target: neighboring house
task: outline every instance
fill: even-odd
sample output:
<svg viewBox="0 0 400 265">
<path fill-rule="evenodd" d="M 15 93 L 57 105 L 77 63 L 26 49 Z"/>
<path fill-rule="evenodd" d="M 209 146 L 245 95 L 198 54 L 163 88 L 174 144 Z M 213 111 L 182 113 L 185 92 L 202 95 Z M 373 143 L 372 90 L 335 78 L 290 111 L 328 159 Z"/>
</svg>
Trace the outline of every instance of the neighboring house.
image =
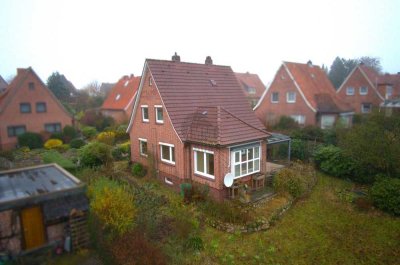
<svg viewBox="0 0 400 265">
<path fill-rule="evenodd" d="M 79 244 L 84 244 L 80 247 L 87 246 L 89 236 L 87 231 L 86 222 L 89 203 L 87 198 L 85 185 L 79 180 L 62 168 L 55 164 L 50 164 L 9 170 L 0 172 L 0 253 L 17 256 L 30 251 L 39 250 L 51 246 L 64 246 L 64 240 L 69 236 L 74 251 L 78 250 Z"/>
<path fill-rule="evenodd" d="M 319 66 L 313 65 L 311 61 L 306 64 L 287 62 L 283 62 L 276 74 L 272 82 L 265 92 L 254 110 L 258 118 L 267 126 L 275 124 L 281 116 L 290 116 L 301 125 L 314 125 L 323 128 L 329 128 L 333 126 L 340 117 L 348 127 L 351 123 L 351 119 L 353 112 L 352 108 L 339 100 L 332 85 L 325 72 Z"/>
<path fill-rule="evenodd" d="M 1 97 L 2 93 L 4 93 L 8 85 L 8 83 L 3 79 L 1 75 L 0 76 L 0 95 Z"/>
<path fill-rule="evenodd" d="M 389 100 L 400 96 L 400 74 L 388 74 L 380 75 L 373 69 L 363 64 L 360 64 L 353 69 L 336 92 L 341 100 L 352 106 L 356 113 L 367 113 L 371 112 L 373 108 L 378 108 L 385 99 Z"/>
<path fill-rule="evenodd" d="M 380 104 L 380 110 L 382 110 L 384 111 L 386 116 L 390 116 L 394 114 L 399 115 L 400 113 L 400 98 L 396 98 L 398 99 L 392 99 L 386 100 Z"/>
<path fill-rule="evenodd" d="M 61 132 L 62 128 L 67 125 L 72 125 L 72 117 L 64 108 L 54 95 L 46 86 L 30 66 L 28 69 L 17 68 L 17 75 L 10 84 L 0 98 L 0 149 L 11 149 L 16 147 L 17 143 L 17 136 L 27 131 L 39 133 L 45 133 L 42 135 L 48 135 L 57 132 Z"/>
<path fill-rule="evenodd" d="M 107 97 L 108 94 L 114 86 L 116 84 L 114 83 L 102 83 L 99 89 L 100 90 L 100 94 L 104 96 L 105 97 Z"/>
<path fill-rule="evenodd" d="M 210 56 L 206 60 L 206 64 L 186 63 L 180 61 L 180 56 L 174 55 L 173 61 L 155 60 L 149 59 L 145 61 L 142 77 L 128 129 L 131 141 L 131 159 L 148 167 L 154 166 L 159 178 L 168 185 L 178 190 L 180 184 L 184 182 L 206 184 L 210 189 L 210 195 L 219 200 L 228 197 L 232 189 L 223 185 L 225 174 L 232 172 L 235 184 L 246 183 L 252 188 L 252 179 L 266 172 L 266 139 L 269 135 L 252 111 L 232 70 L 229 66 L 223 66 L 213 65 Z"/>
<path fill-rule="evenodd" d="M 237 78 L 242 88 L 246 95 L 247 99 L 249 102 L 252 108 L 254 108 L 261 97 L 266 88 L 257 74 L 251 74 L 248 72 L 244 73 L 234 73 Z"/>
<path fill-rule="evenodd" d="M 113 118 L 117 123 L 124 123 L 128 122 L 131 113 L 133 108 L 135 95 L 139 86 L 140 80 L 140 76 L 135 78 L 132 74 L 131 76 L 123 76 L 113 87 L 110 91 L 101 108 L 101 112 L 104 116 L 108 116 Z"/>
</svg>

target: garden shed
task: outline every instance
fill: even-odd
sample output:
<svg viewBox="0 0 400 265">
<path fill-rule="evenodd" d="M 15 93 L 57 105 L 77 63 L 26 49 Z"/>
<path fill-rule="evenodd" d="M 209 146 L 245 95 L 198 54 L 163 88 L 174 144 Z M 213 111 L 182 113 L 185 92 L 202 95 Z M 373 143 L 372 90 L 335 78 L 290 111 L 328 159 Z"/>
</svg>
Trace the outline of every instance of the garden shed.
<svg viewBox="0 0 400 265">
<path fill-rule="evenodd" d="M 76 219 L 83 220 L 78 224 L 85 224 L 89 205 L 85 192 L 86 187 L 83 183 L 68 172 L 56 164 L 49 164 L 30 167 L 0 171 L 0 254 L 15 256 L 22 255 L 44 247 L 64 247 L 66 237 L 74 243 L 88 240 L 85 226 L 76 237 L 74 234 Z"/>
</svg>

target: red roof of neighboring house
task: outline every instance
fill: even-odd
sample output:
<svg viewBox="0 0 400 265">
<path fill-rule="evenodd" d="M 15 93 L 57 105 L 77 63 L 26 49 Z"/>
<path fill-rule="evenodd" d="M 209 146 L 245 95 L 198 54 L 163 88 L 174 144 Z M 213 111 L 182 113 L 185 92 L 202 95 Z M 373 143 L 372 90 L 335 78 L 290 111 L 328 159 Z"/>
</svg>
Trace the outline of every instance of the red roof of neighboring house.
<svg viewBox="0 0 400 265">
<path fill-rule="evenodd" d="M 299 87 L 304 96 L 311 106 L 318 112 L 331 112 L 335 113 L 352 111 L 352 108 L 347 104 L 341 101 L 336 94 L 335 89 L 324 71 L 319 66 L 313 65 L 310 63 L 305 64 L 289 62 L 284 62 L 283 64 L 290 73 L 290 74 Z"/>
<path fill-rule="evenodd" d="M 160 94 L 173 126 L 182 141 L 200 142 L 205 144 L 226 145 L 267 138 L 269 135 L 265 128 L 257 118 L 248 103 L 231 67 L 208 64 L 200 64 L 147 59 L 145 64 L 151 73 L 155 84 Z"/>
<path fill-rule="evenodd" d="M 371 83 L 376 87 L 377 82 L 379 78 L 379 75 L 374 69 L 363 64 L 359 64 L 359 68 L 363 71 Z"/>
<path fill-rule="evenodd" d="M 117 110 L 123 110 L 127 109 L 130 104 L 133 104 L 136 93 L 139 86 L 141 77 L 140 76 L 136 77 L 132 76 L 123 76 L 112 88 L 109 93 L 102 106 L 102 109 Z"/>
<path fill-rule="evenodd" d="M 242 88 L 248 96 L 252 96 L 260 98 L 266 88 L 257 74 L 252 74 L 248 72 L 246 73 L 234 73 L 237 78 Z M 253 88 L 255 89 L 255 93 L 253 94 L 249 93 L 249 88 Z"/>
</svg>

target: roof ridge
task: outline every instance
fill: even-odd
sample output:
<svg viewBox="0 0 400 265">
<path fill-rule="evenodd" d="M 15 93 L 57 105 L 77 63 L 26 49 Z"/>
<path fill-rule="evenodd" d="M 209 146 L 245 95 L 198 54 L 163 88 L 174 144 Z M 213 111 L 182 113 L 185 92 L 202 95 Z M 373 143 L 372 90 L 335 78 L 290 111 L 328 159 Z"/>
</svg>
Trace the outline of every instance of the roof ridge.
<svg viewBox="0 0 400 265">
<path fill-rule="evenodd" d="M 146 58 L 146 61 L 151 61 L 168 62 L 174 64 L 187 64 L 194 65 L 211 66 L 224 67 L 231 68 L 231 66 L 226 65 L 212 64 L 198 63 L 190 62 L 186 62 L 178 61 L 180 62 L 175 61 L 159 59 Z"/>
</svg>

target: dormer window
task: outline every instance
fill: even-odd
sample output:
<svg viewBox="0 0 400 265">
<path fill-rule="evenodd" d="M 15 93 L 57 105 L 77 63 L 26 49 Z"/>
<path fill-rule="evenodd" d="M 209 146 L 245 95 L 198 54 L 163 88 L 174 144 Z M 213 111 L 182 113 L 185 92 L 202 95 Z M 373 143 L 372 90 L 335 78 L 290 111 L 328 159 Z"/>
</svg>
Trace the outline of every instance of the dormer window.
<svg viewBox="0 0 400 265">
<path fill-rule="evenodd" d="M 287 103 L 295 103 L 296 101 L 296 93 L 294 92 L 287 92 Z"/>
<path fill-rule="evenodd" d="M 256 89 L 253 87 L 247 87 L 247 92 L 250 94 L 255 94 L 256 93 Z"/>
<path fill-rule="evenodd" d="M 346 95 L 354 95 L 354 87 L 347 87 L 346 90 Z"/>
<path fill-rule="evenodd" d="M 142 114 L 142 121 L 145 122 L 149 122 L 149 118 L 148 107 L 147 105 L 143 105 L 141 106 Z"/>
<path fill-rule="evenodd" d="M 163 109 L 161 105 L 157 105 L 155 106 L 156 116 L 156 123 L 162 124 L 164 123 L 163 118 Z"/>
<path fill-rule="evenodd" d="M 360 87 L 359 91 L 360 95 L 367 95 L 368 93 L 368 87 L 364 86 Z"/>
<path fill-rule="evenodd" d="M 117 101 L 120 99 L 121 95 L 119 94 L 117 94 L 117 96 L 115 98 L 116 102 Z"/>
<path fill-rule="evenodd" d="M 128 86 L 129 82 L 129 80 L 127 80 L 124 85 L 126 88 Z"/>
</svg>

